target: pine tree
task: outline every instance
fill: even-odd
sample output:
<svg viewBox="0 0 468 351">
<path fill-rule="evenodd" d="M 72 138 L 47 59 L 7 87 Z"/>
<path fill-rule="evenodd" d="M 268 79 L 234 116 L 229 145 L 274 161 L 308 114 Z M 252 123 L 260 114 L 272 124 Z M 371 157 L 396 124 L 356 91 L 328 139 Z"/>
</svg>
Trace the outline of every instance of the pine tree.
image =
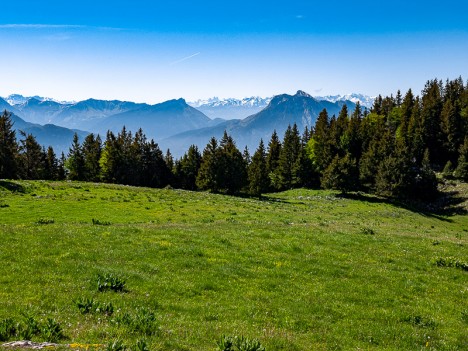
<svg viewBox="0 0 468 351">
<path fill-rule="evenodd" d="M 426 200 L 430 200 L 436 197 L 437 193 L 437 179 L 435 174 L 433 170 L 431 169 L 430 164 L 429 150 L 427 148 L 424 153 L 423 159 L 421 165 L 413 178 L 413 182 L 409 188 L 411 192 L 412 197 L 419 199 Z"/>
<path fill-rule="evenodd" d="M 268 144 L 267 159 L 266 158 L 267 166 L 267 171 L 269 176 L 270 182 L 270 188 L 272 189 L 276 188 L 276 184 L 278 184 L 276 177 L 279 161 L 281 150 L 281 144 L 275 129 Z"/>
<path fill-rule="evenodd" d="M 70 180 L 85 180 L 85 160 L 83 154 L 82 148 L 79 142 L 79 139 L 77 133 L 75 133 L 73 139 L 72 145 L 69 151 L 67 162 L 68 176 Z"/>
<path fill-rule="evenodd" d="M 296 123 L 292 126 L 294 127 L 288 126 L 285 134 L 280 152 L 278 166 L 276 170 L 276 176 L 277 182 L 275 185 L 277 189 L 289 189 L 300 184 L 301 183 L 299 166 L 300 164 L 299 159 L 302 151 L 301 142 Z"/>
<path fill-rule="evenodd" d="M 315 126 L 315 130 L 312 136 L 308 142 L 306 147 L 307 151 L 307 156 L 311 161 L 314 168 L 316 172 L 322 173 L 328 166 L 331 162 L 333 158 L 330 147 L 330 129 L 328 115 L 327 110 L 323 109 L 319 114 Z"/>
<path fill-rule="evenodd" d="M 464 142 L 461 146 L 459 150 L 459 155 L 457 168 L 456 168 L 454 173 L 455 177 L 465 181 L 468 181 L 468 136 L 464 138 Z"/>
<path fill-rule="evenodd" d="M 46 157 L 44 173 L 44 179 L 47 180 L 58 180 L 59 178 L 59 164 L 52 146 L 49 146 L 46 153 Z"/>
<path fill-rule="evenodd" d="M 20 174 L 23 179 L 27 179 L 34 180 L 43 179 L 44 175 L 45 163 L 45 157 L 43 148 L 41 147 L 32 134 L 25 134 L 24 132 L 20 132 L 23 138 L 20 141 L 20 158 L 21 170 Z"/>
<path fill-rule="evenodd" d="M 251 164 L 249 166 L 248 170 L 249 190 L 252 195 L 256 196 L 261 197 L 261 194 L 267 192 L 269 188 L 269 180 L 266 159 L 266 154 L 264 144 L 261 138 L 259 146 L 253 156 Z"/>
<path fill-rule="evenodd" d="M 199 171 L 197 176 L 196 183 L 197 187 L 202 190 L 209 190 L 213 192 L 217 192 L 219 188 L 218 185 L 219 162 L 218 161 L 218 144 L 216 138 L 212 137 L 203 152 L 202 159 Z"/>
<path fill-rule="evenodd" d="M 202 157 L 196 145 L 191 145 L 188 150 L 180 160 L 176 162 L 175 171 L 176 183 L 180 188 L 188 190 L 197 190 L 196 180 L 201 165 Z"/>
<path fill-rule="evenodd" d="M 358 190 L 359 182 L 359 172 L 355 158 L 354 160 L 348 152 L 344 157 L 340 158 L 337 154 L 331 163 L 323 173 L 322 182 L 322 188 L 329 189 L 339 190 L 343 192 L 346 192 Z"/>
<path fill-rule="evenodd" d="M 96 138 L 91 132 L 85 139 L 81 148 L 84 161 L 84 180 L 94 182 L 100 181 L 100 176 L 101 170 L 99 162 L 101 157 L 102 149 L 102 144 L 99 134 Z"/>
<path fill-rule="evenodd" d="M 242 189 L 247 182 L 247 173 L 245 161 L 241 153 L 237 148 L 233 139 L 225 131 L 223 137 L 220 142 L 220 146 L 217 151 L 217 160 L 218 164 L 217 173 L 217 180 L 218 190 L 222 190 L 229 194 L 236 194 Z"/>
<path fill-rule="evenodd" d="M 18 176 L 18 145 L 16 141 L 16 134 L 13 128 L 13 124 L 11 120 L 11 114 L 5 110 L 0 117 L 0 179 L 5 178 L 12 179 L 16 179 Z"/>
</svg>

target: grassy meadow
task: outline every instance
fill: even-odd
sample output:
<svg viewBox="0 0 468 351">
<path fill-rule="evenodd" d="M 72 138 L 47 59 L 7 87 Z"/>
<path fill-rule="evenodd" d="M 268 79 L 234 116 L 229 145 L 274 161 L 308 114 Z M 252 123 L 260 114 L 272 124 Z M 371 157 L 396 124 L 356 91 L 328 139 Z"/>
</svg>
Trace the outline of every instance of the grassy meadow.
<svg viewBox="0 0 468 351">
<path fill-rule="evenodd" d="M 148 350 L 222 350 L 216 344 L 223 335 L 258 339 L 266 350 L 468 350 L 468 270 L 468 216 L 458 212 L 439 214 L 413 210 L 366 196 L 344 197 L 334 192 L 302 189 L 269 195 L 262 200 L 169 189 L 162 190 L 90 183 L 26 181 L 16 182 L 0 181 L 0 324 L 9 319 L 32 340 L 41 341 L 47 338 L 39 330 L 52 321 L 60 325 L 61 332 L 57 339 L 61 344 L 76 344 L 72 349 L 87 349 L 89 344 L 103 344 L 89 348 L 112 349 L 108 344 L 118 340 L 133 350 L 145 349 L 137 342 L 144 339 Z M 98 290 L 98 275 L 126 282 L 123 291 Z M 8 340 L 21 340 L 11 335 Z"/>
</svg>

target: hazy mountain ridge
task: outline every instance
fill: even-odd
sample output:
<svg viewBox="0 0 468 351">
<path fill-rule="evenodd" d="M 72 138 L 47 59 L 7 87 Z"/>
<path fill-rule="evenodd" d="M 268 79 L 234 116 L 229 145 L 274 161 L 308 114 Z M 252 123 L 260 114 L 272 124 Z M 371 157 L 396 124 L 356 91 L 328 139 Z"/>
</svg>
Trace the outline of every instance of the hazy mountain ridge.
<svg viewBox="0 0 468 351">
<path fill-rule="evenodd" d="M 236 142 L 238 147 L 242 149 L 246 146 L 252 151 L 256 149 L 261 138 L 267 143 L 273 131 L 276 130 L 281 139 L 288 126 L 296 123 L 301 133 L 307 125 L 309 129 L 314 126 L 319 113 L 325 108 L 328 112 L 330 117 L 334 114 L 338 114 L 345 103 L 350 111 L 354 109 L 356 105 L 351 101 L 333 103 L 328 101 L 320 101 L 303 91 L 299 91 L 294 95 L 283 94 L 274 97 L 265 108 L 259 112 L 241 120 L 230 120 L 216 126 L 189 131 L 172 136 L 159 143 L 165 148 L 170 148 L 175 155 L 179 156 L 185 152 L 191 144 L 195 144 L 202 150 L 206 145 L 212 136 L 220 139 L 225 129 L 232 136 Z"/>
</svg>

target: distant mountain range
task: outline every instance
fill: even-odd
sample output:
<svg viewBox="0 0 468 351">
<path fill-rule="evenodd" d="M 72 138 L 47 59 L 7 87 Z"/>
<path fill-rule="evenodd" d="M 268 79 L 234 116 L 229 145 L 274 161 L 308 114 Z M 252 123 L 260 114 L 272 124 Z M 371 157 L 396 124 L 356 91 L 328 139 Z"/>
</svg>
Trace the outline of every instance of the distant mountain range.
<svg viewBox="0 0 468 351">
<path fill-rule="evenodd" d="M 345 103 L 352 111 L 358 101 L 364 106 L 369 106 L 373 100 L 369 97 L 357 94 L 331 96 L 315 98 L 302 91 L 298 91 L 295 95 L 284 94 L 269 98 L 254 97 L 242 99 L 221 99 L 215 98 L 188 103 L 183 99 L 176 99 L 153 105 L 115 100 L 110 101 L 92 99 L 76 102 L 63 102 L 37 96 L 27 97 L 17 94 L 11 95 L 4 99 L 0 98 L 0 109 L 11 111 L 15 116 L 15 128 L 34 134 L 44 146 L 52 145 L 57 153 L 63 151 L 68 152 L 74 132 L 78 132 L 83 139 L 88 132 L 99 133 L 104 139 L 107 131 L 119 132 L 124 125 L 133 133 L 141 127 L 148 138 L 154 138 L 163 149 L 170 148 L 175 156 L 181 156 L 191 144 L 196 144 L 202 150 L 211 136 L 221 137 L 225 129 L 233 136 L 240 149 L 246 145 L 253 151 L 262 137 L 266 143 L 275 129 L 281 137 L 289 124 L 297 123 L 301 132 L 305 126 L 312 127 L 320 111 L 326 107 L 330 115 L 337 114 Z"/>
<path fill-rule="evenodd" d="M 187 150 L 191 144 L 195 144 L 202 150 L 206 145 L 210 137 L 214 136 L 219 139 L 222 136 L 225 129 L 233 137 L 240 149 L 246 146 L 252 151 L 255 151 L 261 137 L 267 145 L 273 131 L 276 130 L 281 139 L 288 126 L 296 123 L 301 133 L 307 125 L 309 129 L 314 126 L 319 113 L 326 108 L 331 118 L 332 114 L 338 114 L 345 103 L 350 111 L 355 108 L 356 104 L 350 101 L 345 101 L 331 102 L 317 99 L 302 91 L 298 91 L 295 95 L 288 95 L 286 94 L 275 96 L 263 110 L 242 120 L 229 120 L 212 127 L 188 131 L 175 135 L 159 142 L 165 148 L 169 148 L 175 154 L 179 155 Z"/>
</svg>

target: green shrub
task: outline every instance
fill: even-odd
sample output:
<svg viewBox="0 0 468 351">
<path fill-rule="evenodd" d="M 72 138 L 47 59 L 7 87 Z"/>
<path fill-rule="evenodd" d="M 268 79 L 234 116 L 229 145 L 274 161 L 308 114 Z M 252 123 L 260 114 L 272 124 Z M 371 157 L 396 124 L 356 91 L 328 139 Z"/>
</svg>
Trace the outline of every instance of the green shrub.
<svg viewBox="0 0 468 351">
<path fill-rule="evenodd" d="M 127 350 L 127 347 L 125 346 L 121 340 L 117 339 L 108 343 L 106 347 L 106 351 L 123 351 Z"/>
<path fill-rule="evenodd" d="M 23 322 L 24 323 L 18 323 L 17 328 L 17 333 L 16 333 L 19 338 L 25 340 L 30 340 L 33 336 L 40 335 L 41 333 L 41 328 L 39 323 L 33 316 L 25 314 L 24 316 L 25 318 Z"/>
<path fill-rule="evenodd" d="M 123 313 L 121 316 L 117 316 L 114 320 L 116 323 L 125 326 L 129 332 L 137 334 L 148 335 L 155 335 L 159 329 L 159 325 L 156 316 L 154 312 L 148 309 L 144 308 L 138 308 L 134 314 L 131 314 L 127 312 Z"/>
<path fill-rule="evenodd" d="M 149 351 L 149 349 L 147 343 L 145 339 L 139 339 L 136 344 L 136 351 Z"/>
<path fill-rule="evenodd" d="M 74 302 L 77 307 L 78 307 L 79 311 L 83 314 L 91 313 L 94 309 L 95 311 L 95 303 L 93 298 L 89 298 L 79 297 Z"/>
<path fill-rule="evenodd" d="M 362 227 L 361 230 L 360 230 L 362 234 L 369 235 L 375 235 L 375 231 L 371 228 L 367 227 Z"/>
<path fill-rule="evenodd" d="M 126 282 L 123 278 L 111 273 L 107 273 L 103 274 L 98 274 L 97 279 L 97 288 L 99 292 L 102 292 L 110 290 L 116 292 L 124 292 L 125 290 L 125 286 Z"/>
<path fill-rule="evenodd" d="M 96 219 L 93 218 L 92 221 L 93 225 L 98 225 L 107 226 L 111 225 L 111 222 L 107 221 L 103 221 Z"/>
<path fill-rule="evenodd" d="M 50 218 L 41 218 L 35 223 L 40 224 L 53 224 L 55 222 L 54 219 Z"/>
<path fill-rule="evenodd" d="M 50 342 L 56 342 L 63 338 L 64 337 L 61 326 L 60 325 L 55 319 L 49 318 L 48 318 L 46 322 L 42 327 L 42 337 L 46 340 Z"/>
<path fill-rule="evenodd" d="M 466 262 L 460 261 L 460 260 L 453 257 L 439 257 L 433 260 L 433 264 L 434 264 L 439 267 L 453 267 L 461 269 L 465 271 L 468 271 L 468 263 Z"/>
<path fill-rule="evenodd" d="M 10 318 L 3 319 L 5 320 L 0 321 L 0 341 L 7 341 L 16 334 L 16 326 L 14 320 Z"/>
<path fill-rule="evenodd" d="M 217 343 L 218 347 L 220 351 L 265 351 L 265 349 L 261 343 L 258 339 L 250 339 L 243 336 L 239 337 L 237 336 L 233 337 L 229 336 L 225 336 L 223 335 Z"/>
</svg>

